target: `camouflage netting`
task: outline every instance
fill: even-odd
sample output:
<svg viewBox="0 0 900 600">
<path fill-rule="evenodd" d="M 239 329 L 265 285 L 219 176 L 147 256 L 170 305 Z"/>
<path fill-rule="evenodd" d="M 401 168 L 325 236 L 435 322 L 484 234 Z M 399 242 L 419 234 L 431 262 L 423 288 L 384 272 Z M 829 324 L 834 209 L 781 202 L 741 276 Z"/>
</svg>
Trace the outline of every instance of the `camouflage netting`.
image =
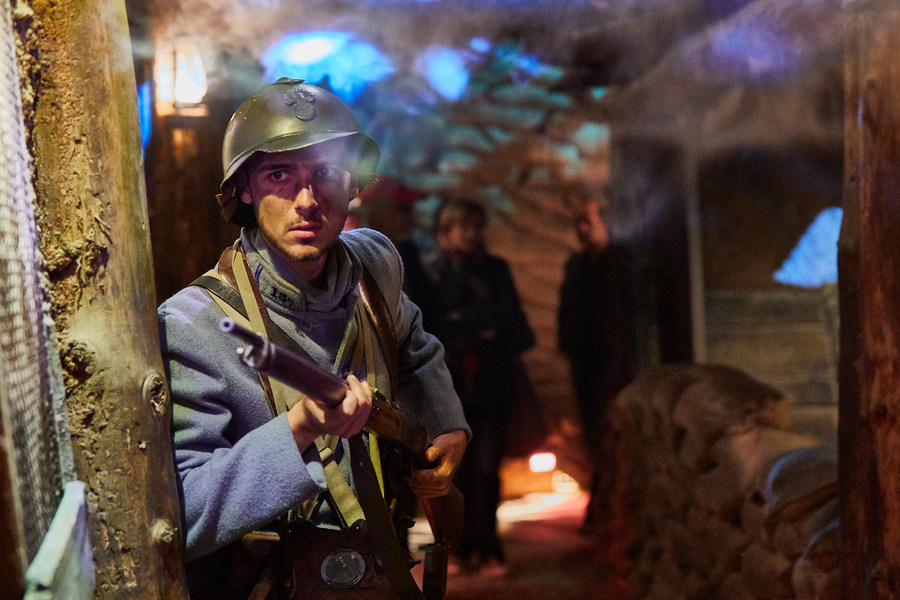
<svg viewBox="0 0 900 600">
<path fill-rule="evenodd" d="M 18 521 L 26 547 L 22 549 L 28 561 L 33 558 L 56 511 L 64 481 L 73 478 L 74 471 L 67 434 L 68 430 L 54 326 L 47 313 L 40 277 L 38 248 L 34 217 L 34 192 L 31 182 L 31 158 L 26 147 L 21 95 L 11 19 L 8 8 L 1 11 L 0 53 L 3 61 L 0 67 L 0 223 L 0 419 L 0 443 L 5 447 L 14 490 Z"/>
</svg>

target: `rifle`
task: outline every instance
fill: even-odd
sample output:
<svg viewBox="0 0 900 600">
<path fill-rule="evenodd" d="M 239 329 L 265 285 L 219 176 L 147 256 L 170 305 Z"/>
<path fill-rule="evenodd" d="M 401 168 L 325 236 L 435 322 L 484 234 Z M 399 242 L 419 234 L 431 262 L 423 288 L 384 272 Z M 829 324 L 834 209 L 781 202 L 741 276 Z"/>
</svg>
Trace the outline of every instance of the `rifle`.
<svg viewBox="0 0 900 600">
<path fill-rule="evenodd" d="M 244 345 L 238 349 L 241 362 L 307 395 L 323 401 L 331 408 L 342 402 L 349 387 L 346 381 L 322 368 L 312 360 L 281 346 L 225 317 L 219 321 L 219 329 L 240 338 Z M 453 487 L 446 496 L 420 499 L 434 537 L 434 542 L 426 547 L 422 593 L 426 600 L 443 600 L 446 590 L 447 564 L 451 548 L 457 544 L 461 533 L 463 514 L 463 496 L 457 488 Z M 426 469 L 434 466 L 424 456 L 429 444 L 424 426 L 407 420 L 400 407 L 386 398 L 376 389 L 372 388 L 372 407 L 366 429 L 391 442 L 409 457 L 413 468 Z"/>
</svg>

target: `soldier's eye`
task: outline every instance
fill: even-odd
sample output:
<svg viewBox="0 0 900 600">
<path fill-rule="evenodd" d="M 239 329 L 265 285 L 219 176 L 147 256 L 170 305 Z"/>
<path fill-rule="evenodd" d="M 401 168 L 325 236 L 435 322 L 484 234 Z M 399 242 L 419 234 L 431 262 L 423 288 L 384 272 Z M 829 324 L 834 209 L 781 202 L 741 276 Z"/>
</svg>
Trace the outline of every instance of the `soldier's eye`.
<svg viewBox="0 0 900 600">
<path fill-rule="evenodd" d="M 347 172 L 345 169 L 335 166 L 328 165 L 317 170 L 316 175 L 317 179 L 324 182 L 335 185 L 344 183 L 347 177 Z"/>
</svg>

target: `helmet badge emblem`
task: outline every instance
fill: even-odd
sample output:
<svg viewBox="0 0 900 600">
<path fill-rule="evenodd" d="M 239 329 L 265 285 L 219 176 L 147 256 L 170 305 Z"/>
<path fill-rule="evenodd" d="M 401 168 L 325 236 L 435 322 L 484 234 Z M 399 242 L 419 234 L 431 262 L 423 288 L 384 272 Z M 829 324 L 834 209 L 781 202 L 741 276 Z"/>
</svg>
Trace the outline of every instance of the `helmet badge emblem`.
<svg viewBox="0 0 900 600">
<path fill-rule="evenodd" d="M 315 96 L 311 93 L 298 87 L 293 87 L 282 95 L 282 99 L 286 105 L 292 107 L 295 117 L 302 121 L 310 121 L 316 118 L 317 114 L 316 106 L 314 106 Z"/>
</svg>

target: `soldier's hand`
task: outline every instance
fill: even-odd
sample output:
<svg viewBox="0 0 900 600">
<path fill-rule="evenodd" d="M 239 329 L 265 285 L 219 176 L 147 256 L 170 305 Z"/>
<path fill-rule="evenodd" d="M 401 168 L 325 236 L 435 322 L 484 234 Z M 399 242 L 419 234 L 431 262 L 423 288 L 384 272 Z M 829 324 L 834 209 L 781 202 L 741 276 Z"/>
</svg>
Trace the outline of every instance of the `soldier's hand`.
<svg viewBox="0 0 900 600">
<path fill-rule="evenodd" d="M 424 470 L 414 470 L 409 481 L 409 488 L 422 498 L 445 496 L 451 488 L 454 474 L 464 454 L 467 442 L 465 432 L 461 430 L 456 430 L 436 437 L 426 451 L 425 456 L 427 461 L 436 463 L 433 468 Z"/>
<path fill-rule="evenodd" d="M 349 388 L 342 402 L 330 409 L 324 402 L 314 398 L 304 397 L 287 412 L 287 419 L 296 443 L 302 453 L 321 434 L 333 434 L 342 437 L 350 437 L 361 431 L 367 422 L 372 406 L 372 398 L 370 388 L 366 382 L 359 380 L 351 374 L 346 378 Z"/>
</svg>

